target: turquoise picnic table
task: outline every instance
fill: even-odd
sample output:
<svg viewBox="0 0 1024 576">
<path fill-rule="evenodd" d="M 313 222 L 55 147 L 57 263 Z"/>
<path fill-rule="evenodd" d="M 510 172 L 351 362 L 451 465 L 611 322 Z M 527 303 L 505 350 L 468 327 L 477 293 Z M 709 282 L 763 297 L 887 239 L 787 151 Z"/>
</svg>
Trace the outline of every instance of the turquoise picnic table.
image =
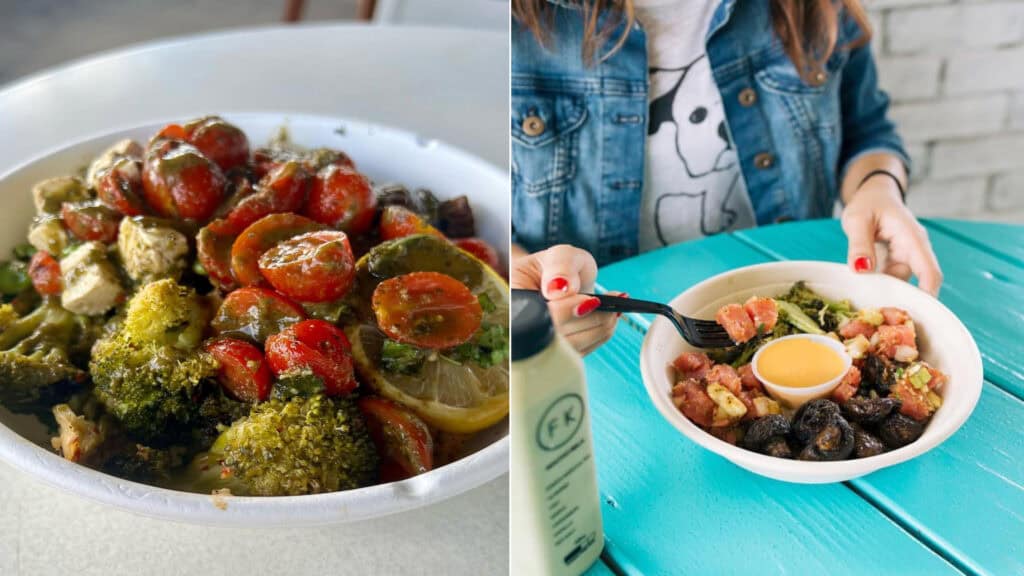
<svg viewBox="0 0 1024 576">
<path fill-rule="evenodd" d="M 625 317 L 612 340 L 585 359 L 590 392 L 595 450 L 606 537 L 605 553 L 588 574 L 676 574 L 909 575 L 980 574 L 1001 576 L 1024 574 L 1024 226 L 945 220 L 924 221 L 946 278 L 939 298 L 967 325 L 984 356 L 985 382 L 979 404 L 966 424 L 943 444 L 916 459 L 848 482 L 820 485 L 790 484 L 755 475 L 696 445 L 665 422 L 649 401 L 641 379 L 637 358 L 650 317 Z M 638 298 L 667 301 L 702 279 L 737 267 L 783 259 L 845 261 L 847 244 L 837 220 L 819 220 L 778 225 L 720 235 L 651 252 L 600 269 L 597 290 L 623 290 Z"/>
</svg>

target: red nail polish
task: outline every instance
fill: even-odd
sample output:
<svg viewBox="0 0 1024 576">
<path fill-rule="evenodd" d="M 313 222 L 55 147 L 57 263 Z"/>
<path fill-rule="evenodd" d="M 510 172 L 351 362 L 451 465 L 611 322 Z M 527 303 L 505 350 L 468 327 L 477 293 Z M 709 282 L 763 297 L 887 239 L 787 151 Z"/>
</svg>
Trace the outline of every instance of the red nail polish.
<svg viewBox="0 0 1024 576">
<path fill-rule="evenodd" d="M 555 277 L 549 282 L 548 287 L 548 291 L 553 293 L 557 292 L 566 293 L 568 290 L 569 284 L 567 280 L 563 277 Z"/>
<path fill-rule="evenodd" d="M 578 305 L 575 311 L 575 316 L 582 317 L 592 312 L 600 306 L 600 298 L 592 297 Z"/>
<path fill-rule="evenodd" d="M 860 272 L 865 272 L 871 270 L 871 262 L 869 258 L 865 256 L 861 256 L 854 260 L 854 267 L 855 271 Z"/>
<path fill-rule="evenodd" d="M 622 293 L 621 293 L 619 297 L 624 298 L 629 298 L 630 296 L 628 293 L 624 292 Z"/>
</svg>

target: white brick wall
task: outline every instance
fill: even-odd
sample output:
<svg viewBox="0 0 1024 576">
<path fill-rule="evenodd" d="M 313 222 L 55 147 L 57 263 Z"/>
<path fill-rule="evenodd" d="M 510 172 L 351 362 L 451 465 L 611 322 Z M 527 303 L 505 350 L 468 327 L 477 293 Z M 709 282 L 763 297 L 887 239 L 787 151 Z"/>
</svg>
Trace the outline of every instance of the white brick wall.
<svg viewBox="0 0 1024 576">
<path fill-rule="evenodd" d="M 1024 0 L 863 0 L 874 25 L 874 47 L 881 84 L 893 99 L 892 117 L 897 123 L 915 165 L 908 202 L 918 215 L 987 219 L 1024 223 Z"/>
</svg>

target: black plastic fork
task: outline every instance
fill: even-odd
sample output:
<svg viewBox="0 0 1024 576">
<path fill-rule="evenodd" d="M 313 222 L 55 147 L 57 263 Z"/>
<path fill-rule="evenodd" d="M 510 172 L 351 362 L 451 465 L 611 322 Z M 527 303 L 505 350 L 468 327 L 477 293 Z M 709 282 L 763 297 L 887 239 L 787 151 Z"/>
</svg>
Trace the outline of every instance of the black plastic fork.
<svg viewBox="0 0 1024 576">
<path fill-rule="evenodd" d="M 737 345 L 728 335 L 724 328 L 714 320 L 705 320 L 693 318 L 682 315 L 666 304 L 656 302 L 599 294 L 587 295 L 599 298 L 600 304 L 596 310 L 609 312 L 655 314 L 667 318 L 675 327 L 681 336 L 691 345 L 698 348 L 725 348 Z"/>
</svg>

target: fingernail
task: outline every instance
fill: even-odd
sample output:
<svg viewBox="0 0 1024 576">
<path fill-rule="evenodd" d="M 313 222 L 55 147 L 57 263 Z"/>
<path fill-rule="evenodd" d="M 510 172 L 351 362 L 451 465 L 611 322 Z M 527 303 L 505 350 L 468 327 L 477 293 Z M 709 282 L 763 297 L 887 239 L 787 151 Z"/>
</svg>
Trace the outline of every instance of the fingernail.
<svg viewBox="0 0 1024 576">
<path fill-rule="evenodd" d="M 568 291 L 569 284 L 567 279 L 563 277 L 554 277 L 548 284 L 547 288 L 549 293 L 555 293 L 559 292 L 563 293 L 567 293 Z"/>
<path fill-rule="evenodd" d="M 596 297 L 591 297 L 578 305 L 573 314 L 577 317 L 582 317 L 592 312 L 600 306 L 600 299 Z"/>
<path fill-rule="evenodd" d="M 871 262 L 869 258 L 865 256 L 862 256 L 855 259 L 854 263 L 854 267 L 855 271 L 860 272 L 865 272 L 871 270 Z"/>
<path fill-rule="evenodd" d="M 624 298 L 628 298 L 631 296 L 626 292 L 622 292 L 619 297 Z"/>
</svg>

